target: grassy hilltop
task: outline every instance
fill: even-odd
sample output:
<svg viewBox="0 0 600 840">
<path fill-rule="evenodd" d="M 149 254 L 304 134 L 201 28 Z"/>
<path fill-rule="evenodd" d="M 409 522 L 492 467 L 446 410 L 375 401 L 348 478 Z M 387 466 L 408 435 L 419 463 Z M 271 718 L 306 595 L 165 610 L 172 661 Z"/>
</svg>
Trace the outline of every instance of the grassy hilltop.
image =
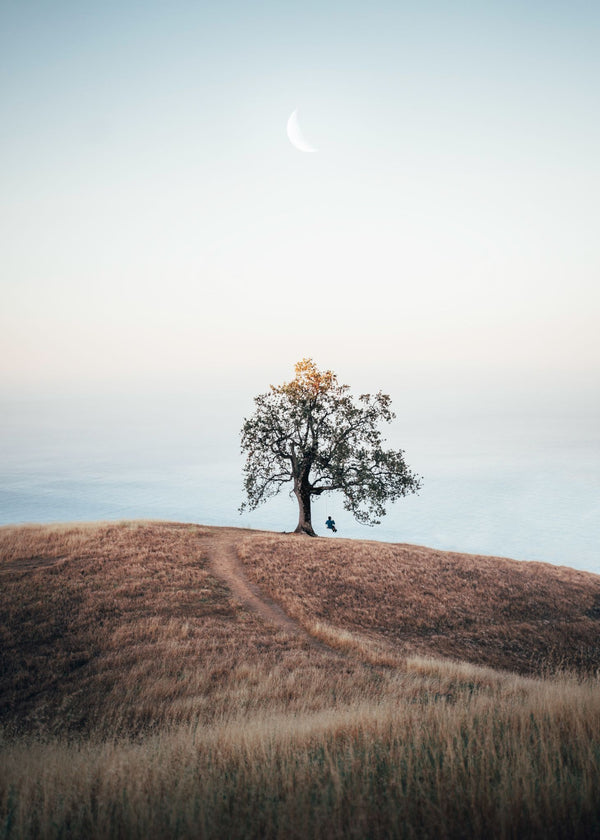
<svg viewBox="0 0 600 840">
<path fill-rule="evenodd" d="M 135 523 L 0 528 L 0 732 L 0 837 L 353 838 L 424 837 L 600 837 L 600 644 L 600 577 L 562 567 L 442 552 L 420 547 L 338 539 L 312 539 L 261 532 L 168 523 Z"/>
</svg>

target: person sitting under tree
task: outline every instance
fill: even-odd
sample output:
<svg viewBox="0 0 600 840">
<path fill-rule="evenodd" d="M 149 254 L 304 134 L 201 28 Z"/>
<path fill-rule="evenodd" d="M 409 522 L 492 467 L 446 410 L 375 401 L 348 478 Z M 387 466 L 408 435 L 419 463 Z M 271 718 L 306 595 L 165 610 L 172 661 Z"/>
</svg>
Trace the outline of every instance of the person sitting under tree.
<svg viewBox="0 0 600 840">
<path fill-rule="evenodd" d="M 331 530 L 333 533 L 337 532 L 337 529 L 335 525 L 335 521 L 330 517 L 332 516 L 328 516 L 328 518 L 325 523 L 327 528 Z"/>
</svg>

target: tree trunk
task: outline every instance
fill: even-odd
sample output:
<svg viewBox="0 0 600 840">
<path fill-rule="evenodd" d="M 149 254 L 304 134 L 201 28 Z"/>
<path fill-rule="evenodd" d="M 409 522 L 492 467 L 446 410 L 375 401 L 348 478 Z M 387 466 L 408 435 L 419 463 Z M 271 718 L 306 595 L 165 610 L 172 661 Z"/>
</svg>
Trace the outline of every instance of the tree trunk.
<svg viewBox="0 0 600 840">
<path fill-rule="evenodd" d="M 295 479 L 294 484 L 294 492 L 297 498 L 299 506 L 299 521 L 294 533 L 305 534 L 311 536 L 317 536 L 313 529 L 311 521 L 311 495 L 309 482 L 305 479 Z"/>
</svg>

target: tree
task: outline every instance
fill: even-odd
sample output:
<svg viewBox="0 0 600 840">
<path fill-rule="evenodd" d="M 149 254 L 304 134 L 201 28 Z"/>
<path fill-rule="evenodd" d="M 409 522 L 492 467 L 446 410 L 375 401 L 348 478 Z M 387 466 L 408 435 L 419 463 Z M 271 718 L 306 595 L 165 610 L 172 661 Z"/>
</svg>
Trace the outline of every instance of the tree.
<svg viewBox="0 0 600 840">
<path fill-rule="evenodd" d="M 270 391 L 255 397 L 256 410 L 250 418 L 244 420 L 241 432 L 241 448 L 247 455 L 244 471 L 244 483 L 247 499 L 240 508 L 253 510 L 280 491 L 284 485 L 293 482 L 293 492 L 298 500 L 299 516 L 296 532 L 316 536 L 311 523 L 311 499 L 324 493 L 340 491 L 344 498 L 344 507 L 361 523 L 374 526 L 386 512 L 384 503 L 418 491 L 422 482 L 406 465 L 403 451 L 383 451 L 384 440 L 378 428 L 380 421 L 391 422 L 395 417 L 388 394 L 361 394 L 356 401 L 349 393 L 349 385 L 340 385 L 333 371 L 319 371 L 312 359 L 304 359 L 295 365 L 295 377 L 291 382 L 269 387 Z"/>
</svg>

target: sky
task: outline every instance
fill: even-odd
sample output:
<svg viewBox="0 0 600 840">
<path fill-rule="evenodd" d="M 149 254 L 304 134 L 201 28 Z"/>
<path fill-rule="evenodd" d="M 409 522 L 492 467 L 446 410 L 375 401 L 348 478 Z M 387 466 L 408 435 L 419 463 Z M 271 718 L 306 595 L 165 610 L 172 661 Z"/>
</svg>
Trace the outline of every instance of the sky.
<svg viewBox="0 0 600 840">
<path fill-rule="evenodd" d="M 359 391 L 388 391 L 406 426 L 439 434 L 454 424 L 503 416 L 534 428 L 564 423 L 577 435 L 600 427 L 600 249 L 598 244 L 600 177 L 600 5 L 594 2 L 330 2 L 102 2 L 0 2 L 0 397 L 5 400 L 98 395 L 115 400 L 178 393 L 178 407 L 189 393 L 207 441 L 221 447 L 225 430 L 236 433 L 254 395 L 291 377 L 295 361 L 309 356 Z M 304 137 L 319 152 L 307 155 L 290 145 L 285 123 L 296 108 Z"/>
<path fill-rule="evenodd" d="M 69 388 L 186 383 L 191 376 L 202 386 L 282 381 L 297 359 L 307 355 L 355 380 L 379 384 L 429 379 L 468 390 L 473 382 L 585 394 L 600 368 L 598 212 L 600 127 L 600 9 L 596 3 L 284 3 L 146 3 L 4 2 L 0 3 L 2 292 L 0 381 L 5 388 Z M 304 135 L 320 152 L 306 155 L 291 146 L 284 131 L 289 116 L 296 107 Z"/>
</svg>

